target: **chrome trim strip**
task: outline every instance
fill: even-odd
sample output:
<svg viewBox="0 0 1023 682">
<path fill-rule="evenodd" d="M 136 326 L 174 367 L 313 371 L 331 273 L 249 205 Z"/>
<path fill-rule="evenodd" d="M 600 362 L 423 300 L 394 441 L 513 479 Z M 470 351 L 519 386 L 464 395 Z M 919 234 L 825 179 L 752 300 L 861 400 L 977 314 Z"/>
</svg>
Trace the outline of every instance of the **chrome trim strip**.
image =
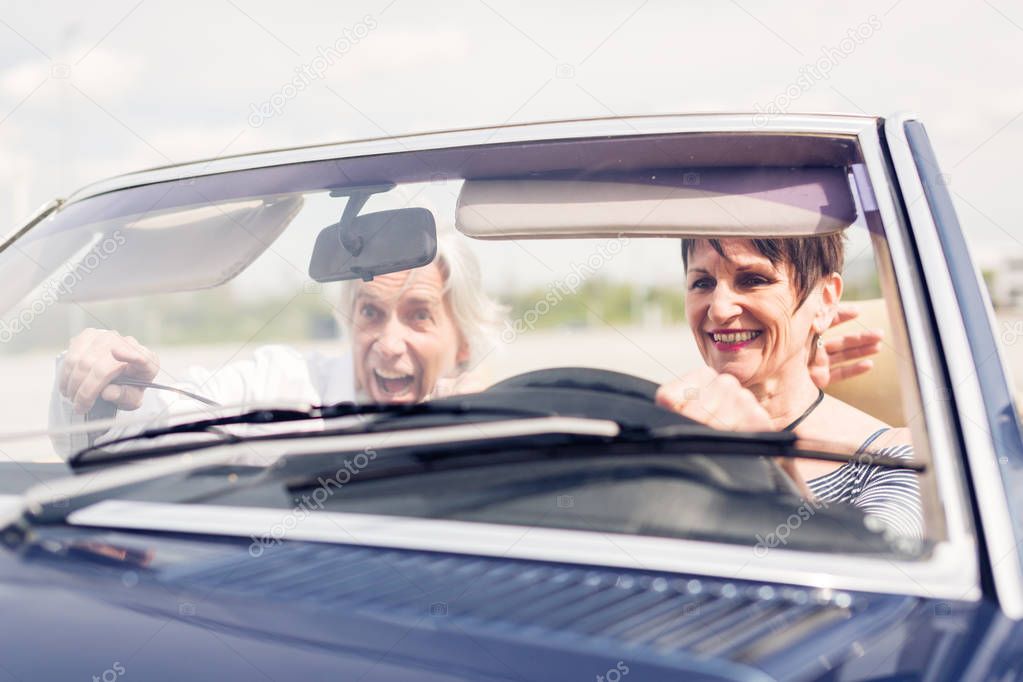
<svg viewBox="0 0 1023 682">
<path fill-rule="evenodd" d="M 7 247 L 33 227 L 63 206 L 67 202 L 64 199 L 56 198 L 45 203 L 34 212 L 25 223 L 11 231 L 7 236 L 0 240 L 0 252 L 4 251 Z"/>
<path fill-rule="evenodd" d="M 855 136 L 862 128 L 875 125 L 876 119 L 862 116 L 824 115 L 783 115 L 771 118 L 759 125 L 754 122 L 755 114 L 694 114 L 586 119 L 457 130 L 390 137 L 384 137 L 219 158 L 151 169 L 119 176 L 85 186 L 70 196 L 67 202 L 78 201 L 99 194 L 140 185 L 256 168 L 303 162 L 448 148 L 554 139 L 696 132 L 733 132 L 788 133 Z"/>
<path fill-rule="evenodd" d="M 318 511 L 297 517 L 293 510 L 107 500 L 74 512 L 68 517 L 71 525 L 200 534 L 250 538 L 250 552 L 256 561 L 273 539 L 384 547 L 626 568 L 635 570 L 707 575 L 731 579 L 772 581 L 826 589 L 905 594 L 929 598 L 978 600 L 979 589 L 963 592 L 948 570 L 960 570 L 954 555 L 960 549 L 941 544 L 935 550 L 939 560 L 931 562 L 901 561 L 779 549 L 758 558 L 751 547 L 696 541 L 596 532 L 482 523 Z M 854 574 L 848 568 L 853 561 L 859 570 Z"/>
<path fill-rule="evenodd" d="M 902 114 L 886 121 L 885 129 L 898 179 L 908 204 L 907 208 L 931 298 L 951 381 L 975 493 L 982 504 L 978 504 L 997 595 L 1003 612 L 1011 619 L 1023 620 L 1023 583 L 1020 559 L 1013 530 L 1013 522 L 997 460 L 997 452 L 990 435 L 985 429 L 970 426 L 987 423 L 978 377 L 957 300 L 934 223 L 914 161 L 902 131 L 906 120 L 917 120 L 917 116 Z"/>
<path fill-rule="evenodd" d="M 894 201 L 877 128 L 872 125 L 863 129 L 858 136 L 866 170 L 869 177 L 884 231 L 906 323 L 906 331 L 912 349 L 916 380 L 919 387 L 922 413 L 935 481 L 935 486 L 944 516 L 946 539 L 942 544 L 946 551 L 936 552 L 930 561 L 932 572 L 947 576 L 943 589 L 947 594 L 980 595 L 979 567 L 976 542 L 969 506 L 963 486 L 964 477 L 957 454 L 954 422 L 945 402 L 924 399 L 928 395 L 936 395 L 940 387 L 941 367 L 937 349 L 931 340 L 930 324 L 923 312 L 927 310 L 927 300 L 915 276 L 915 265 L 903 236 L 898 210 Z M 918 419 L 914 439 L 919 441 L 921 424 Z M 922 596 L 938 596 L 927 587 Z M 910 586 L 903 579 L 903 588 Z"/>
<path fill-rule="evenodd" d="M 972 516 L 963 486 L 964 479 L 956 448 L 950 444 L 956 443 L 954 420 L 944 401 L 927 400 L 926 396 L 943 395 L 941 360 L 938 349 L 930 341 L 932 334 L 929 320 L 923 313 L 930 305 L 915 276 L 915 261 L 904 238 L 899 213 L 890 188 L 886 162 L 881 153 L 881 142 L 876 130 L 872 129 L 861 135 L 866 167 L 870 176 L 882 221 L 899 292 L 911 347 L 920 396 L 922 416 L 936 480 L 938 496 L 946 503 L 943 508 L 949 541 L 954 544 L 961 541 L 975 542 Z M 979 574 L 975 555 L 971 571 L 975 583 Z M 920 420 L 908 418 L 906 425 L 920 427 Z"/>
</svg>

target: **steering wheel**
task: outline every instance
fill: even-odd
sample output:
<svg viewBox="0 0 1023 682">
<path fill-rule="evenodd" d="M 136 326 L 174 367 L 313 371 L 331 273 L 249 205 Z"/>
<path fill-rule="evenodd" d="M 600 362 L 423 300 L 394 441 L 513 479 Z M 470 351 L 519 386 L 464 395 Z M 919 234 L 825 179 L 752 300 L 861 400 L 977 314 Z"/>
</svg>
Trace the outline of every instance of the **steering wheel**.
<svg viewBox="0 0 1023 682">
<path fill-rule="evenodd" d="M 515 388 L 545 388 L 578 389 L 616 394 L 653 402 L 659 384 L 636 376 L 610 370 L 582 367 L 558 367 L 532 371 L 510 377 L 491 386 L 487 391 Z"/>
<path fill-rule="evenodd" d="M 690 419 L 655 405 L 654 400 L 658 384 L 636 376 L 609 370 L 581 367 L 558 367 L 527 372 L 510 377 L 493 385 L 482 393 L 477 395 L 479 399 L 504 397 L 525 406 L 550 409 L 567 416 L 595 416 L 651 427 L 694 422 Z M 749 459 L 711 456 L 690 459 L 690 466 L 711 476 L 754 484 L 758 481 L 771 481 L 776 490 L 799 495 L 799 490 L 779 466 L 769 458 Z"/>
</svg>

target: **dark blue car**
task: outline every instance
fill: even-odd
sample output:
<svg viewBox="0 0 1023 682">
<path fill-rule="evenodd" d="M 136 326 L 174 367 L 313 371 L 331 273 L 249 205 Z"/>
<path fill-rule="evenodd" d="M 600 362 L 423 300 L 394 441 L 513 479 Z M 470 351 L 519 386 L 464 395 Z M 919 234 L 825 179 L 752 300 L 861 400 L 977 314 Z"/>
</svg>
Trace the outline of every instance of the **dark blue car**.
<svg viewBox="0 0 1023 682">
<path fill-rule="evenodd" d="M 1017 414 L 989 303 L 922 124 L 912 117 L 695 115 L 574 121 L 385 138 L 208 160 L 112 178 L 51 203 L 0 245 L 0 407 L 3 497 L 0 501 L 0 680 L 187 680 L 1006 680 L 1023 678 L 1023 454 Z"/>
</svg>

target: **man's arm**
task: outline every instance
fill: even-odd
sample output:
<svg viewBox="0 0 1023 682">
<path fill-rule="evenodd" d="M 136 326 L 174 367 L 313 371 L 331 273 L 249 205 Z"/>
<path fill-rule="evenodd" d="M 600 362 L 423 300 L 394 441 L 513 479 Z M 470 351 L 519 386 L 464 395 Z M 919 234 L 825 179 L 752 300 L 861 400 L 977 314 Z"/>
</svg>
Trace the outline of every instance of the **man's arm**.
<svg viewBox="0 0 1023 682">
<path fill-rule="evenodd" d="M 51 440 L 57 453 L 65 457 L 93 444 L 165 424 L 174 417 L 192 415 L 210 409 L 207 405 L 175 392 L 124 386 L 111 383 L 129 369 L 123 366 L 121 374 L 110 370 L 111 364 L 130 365 L 123 359 L 132 349 L 126 347 L 115 353 L 111 345 L 119 344 L 117 332 L 90 329 L 91 333 L 99 332 L 108 338 L 99 343 L 91 342 L 84 346 L 80 335 L 71 342 L 80 352 L 73 356 L 70 350 L 58 357 L 50 407 Z M 275 401 L 319 403 L 320 397 L 312 381 L 305 357 L 296 350 L 283 346 L 265 346 L 256 350 L 250 358 L 231 363 L 212 372 L 200 367 L 192 367 L 182 379 L 168 378 L 161 382 L 202 396 L 225 406 L 265 403 Z M 52 432 L 98 419 L 114 419 L 114 423 L 87 432 L 59 433 Z M 152 381 L 160 371 L 158 361 L 153 374 L 149 367 L 135 368 L 134 377 L 146 376 L 145 381 Z M 141 362 L 157 357 L 139 344 L 146 354 L 134 356 Z M 90 381 L 87 377 L 101 377 L 101 381 Z"/>
<path fill-rule="evenodd" d="M 114 403 L 101 399 L 95 400 L 90 409 L 84 413 L 76 409 L 73 401 L 61 392 L 62 378 L 67 361 L 67 351 L 57 357 L 55 363 L 54 383 L 51 393 L 48 419 L 50 438 L 56 454 L 66 459 L 76 452 L 91 446 L 104 437 L 110 439 L 125 435 L 133 429 L 138 431 L 167 413 L 168 407 L 161 395 L 144 395 L 139 407 L 130 411 L 131 424 L 118 425 L 113 423 L 118 414 L 118 408 Z M 88 429 L 76 428 L 93 422 L 95 428 Z"/>
</svg>

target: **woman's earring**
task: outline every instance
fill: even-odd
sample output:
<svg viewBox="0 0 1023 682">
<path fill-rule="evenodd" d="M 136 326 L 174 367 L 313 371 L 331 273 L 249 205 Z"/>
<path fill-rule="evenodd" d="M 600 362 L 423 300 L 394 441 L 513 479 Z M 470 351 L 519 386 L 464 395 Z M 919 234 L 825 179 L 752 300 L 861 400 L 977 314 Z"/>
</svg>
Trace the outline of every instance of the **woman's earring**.
<svg viewBox="0 0 1023 682">
<path fill-rule="evenodd" d="M 820 335 L 818 335 L 817 338 L 816 343 L 816 347 L 819 349 L 823 349 L 824 345 L 824 341 Z"/>
</svg>

